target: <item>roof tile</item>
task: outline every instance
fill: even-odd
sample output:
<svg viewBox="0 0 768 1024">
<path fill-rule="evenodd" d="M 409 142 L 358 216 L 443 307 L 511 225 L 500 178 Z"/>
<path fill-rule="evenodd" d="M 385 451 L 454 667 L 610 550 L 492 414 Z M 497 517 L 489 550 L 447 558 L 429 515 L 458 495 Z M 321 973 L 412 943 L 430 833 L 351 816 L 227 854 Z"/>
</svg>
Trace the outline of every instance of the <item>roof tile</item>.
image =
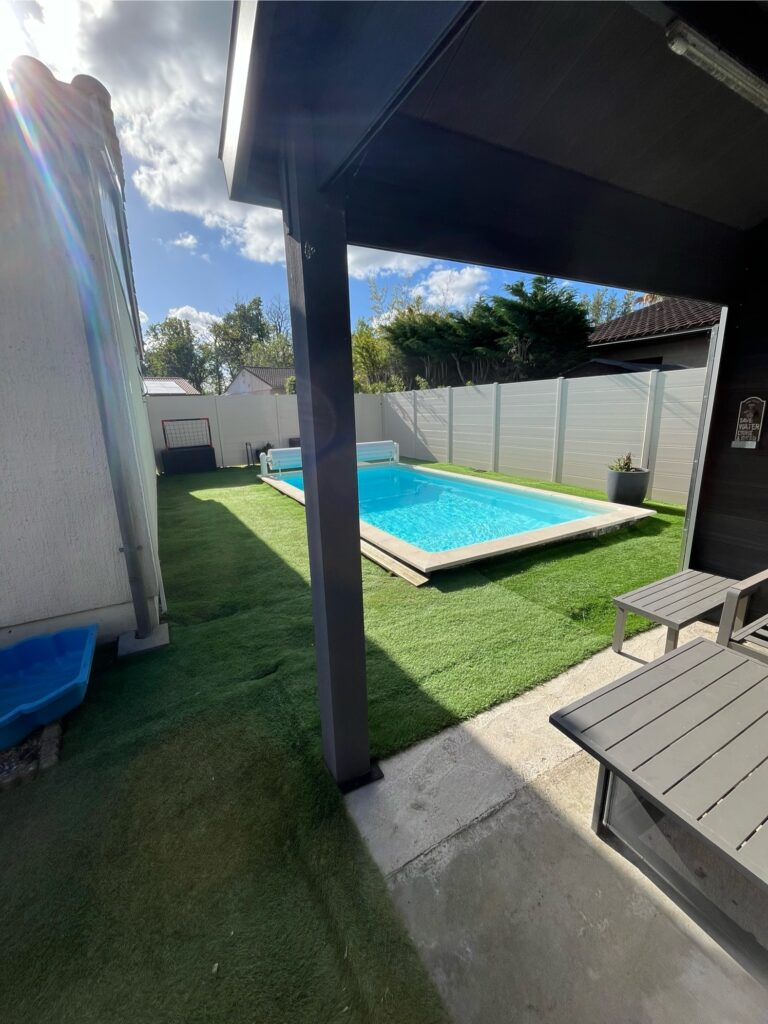
<svg viewBox="0 0 768 1024">
<path fill-rule="evenodd" d="M 588 344 L 593 345 L 616 341 L 641 339 L 698 327 L 708 327 L 718 323 L 721 307 L 712 303 L 682 298 L 666 298 L 661 301 L 644 307 L 599 325 L 590 336 Z"/>
</svg>

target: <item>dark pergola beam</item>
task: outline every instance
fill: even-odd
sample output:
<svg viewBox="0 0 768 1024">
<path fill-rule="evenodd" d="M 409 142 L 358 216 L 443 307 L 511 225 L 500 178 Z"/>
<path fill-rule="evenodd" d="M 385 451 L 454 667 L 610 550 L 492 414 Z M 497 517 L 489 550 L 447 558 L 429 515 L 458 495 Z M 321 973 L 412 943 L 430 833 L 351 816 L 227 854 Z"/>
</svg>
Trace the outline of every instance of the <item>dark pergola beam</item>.
<svg viewBox="0 0 768 1024">
<path fill-rule="evenodd" d="M 330 183 L 346 170 L 440 56 L 480 9 L 481 3 L 462 0 L 416 3 L 411 0 L 387 0 L 362 4 L 338 3 L 324 5 L 328 21 L 334 21 L 338 27 L 321 56 L 315 52 L 313 56 L 315 74 L 310 73 L 305 103 L 316 113 L 316 174 L 321 187 Z"/>
<path fill-rule="evenodd" d="M 357 482 L 355 421 L 344 207 L 334 196 L 317 191 L 311 162 L 289 143 L 283 158 L 283 201 L 286 253 L 301 441 L 323 751 L 325 760 L 336 781 L 345 789 L 372 778 L 368 743 L 367 698 Z"/>
<path fill-rule="evenodd" d="M 363 172 L 347 180 L 347 234 L 351 244 L 626 287 L 726 302 L 742 260 L 744 237 L 740 231 L 565 169 L 412 119 L 396 116 L 366 152 Z"/>
</svg>

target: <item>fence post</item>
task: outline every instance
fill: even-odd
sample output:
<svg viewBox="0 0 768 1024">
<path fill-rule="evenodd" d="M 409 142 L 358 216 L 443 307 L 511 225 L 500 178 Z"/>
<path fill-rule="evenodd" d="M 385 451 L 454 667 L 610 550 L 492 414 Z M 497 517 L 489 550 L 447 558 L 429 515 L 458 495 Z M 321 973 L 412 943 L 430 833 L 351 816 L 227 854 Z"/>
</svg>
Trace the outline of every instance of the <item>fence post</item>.
<svg viewBox="0 0 768 1024">
<path fill-rule="evenodd" d="M 413 395 L 412 416 L 413 451 L 413 457 L 418 458 L 417 452 L 418 450 L 417 414 L 417 392 L 414 388 L 412 395 Z"/>
<path fill-rule="evenodd" d="M 649 470 L 649 481 L 648 494 L 652 494 L 653 478 L 657 454 L 656 433 L 655 429 L 657 400 L 658 396 L 659 370 L 649 371 L 647 399 L 641 457 L 641 465 Z"/>
<path fill-rule="evenodd" d="M 494 472 L 498 471 L 499 461 L 499 428 L 500 406 L 500 384 L 495 381 L 493 385 L 492 398 L 491 415 L 492 419 L 491 426 L 491 460 L 490 469 Z"/>
<path fill-rule="evenodd" d="M 447 387 L 448 394 L 447 397 L 448 408 L 447 406 L 447 461 L 449 464 L 453 462 L 453 402 L 454 390 L 452 386 Z"/>
<path fill-rule="evenodd" d="M 562 421 L 564 405 L 564 390 L 565 382 L 562 376 L 556 379 L 553 444 L 552 453 L 551 478 L 552 482 L 559 482 L 561 475 L 562 440 Z"/>
<path fill-rule="evenodd" d="M 384 392 L 383 394 L 379 394 L 380 418 L 381 428 L 381 440 L 387 440 L 386 433 L 385 406 L 385 400 L 387 396 Z"/>
<path fill-rule="evenodd" d="M 274 399 L 274 432 L 278 440 L 278 447 L 283 447 L 280 435 L 280 408 L 278 405 L 278 395 L 271 395 Z"/>
<path fill-rule="evenodd" d="M 213 395 L 214 410 L 219 447 L 220 459 L 220 465 L 222 469 L 227 466 L 225 459 L 221 425 L 219 413 L 218 402 L 221 397 L 220 395 Z"/>
</svg>

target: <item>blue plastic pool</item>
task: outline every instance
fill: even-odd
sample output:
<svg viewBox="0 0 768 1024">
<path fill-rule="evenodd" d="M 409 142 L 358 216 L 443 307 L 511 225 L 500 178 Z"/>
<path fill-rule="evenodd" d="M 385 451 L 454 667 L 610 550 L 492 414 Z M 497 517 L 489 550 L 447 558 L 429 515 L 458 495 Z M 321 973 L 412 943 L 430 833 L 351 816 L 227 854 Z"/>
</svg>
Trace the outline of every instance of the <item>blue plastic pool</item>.
<svg viewBox="0 0 768 1024">
<path fill-rule="evenodd" d="M 360 517 L 365 522 L 427 552 L 441 552 L 596 516 L 595 503 L 581 504 L 572 500 L 559 500 L 557 495 L 536 493 L 512 487 L 497 487 L 474 478 L 461 478 L 456 475 L 438 475 L 407 466 L 388 464 L 358 469 Z M 303 474 L 299 472 L 281 473 L 281 479 L 299 489 L 304 490 Z"/>
<path fill-rule="evenodd" d="M 79 705 L 83 699 L 88 683 L 97 635 L 97 625 L 92 625 L 28 639 L 0 651 L 0 750 L 13 746 L 35 729 L 53 722 Z"/>
</svg>

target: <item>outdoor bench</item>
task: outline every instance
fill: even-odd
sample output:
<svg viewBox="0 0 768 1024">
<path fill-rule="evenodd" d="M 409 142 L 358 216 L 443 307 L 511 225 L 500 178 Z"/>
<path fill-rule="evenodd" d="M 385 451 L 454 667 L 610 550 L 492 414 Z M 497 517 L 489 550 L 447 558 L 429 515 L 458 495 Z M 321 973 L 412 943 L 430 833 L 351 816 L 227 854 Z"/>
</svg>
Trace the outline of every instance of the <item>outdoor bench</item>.
<svg viewBox="0 0 768 1024">
<path fill-rule="evenodd" d="M 706 639 L 696 639 L 552 714 L 549 721 L 599 761 L 600 765 L 592 828 L 605 835 L 613 780 L 621 779 L 633 792 L 691 832 L 763 890 L 768 889 L 768 797 L 768 663 Z"/>
</svg>

